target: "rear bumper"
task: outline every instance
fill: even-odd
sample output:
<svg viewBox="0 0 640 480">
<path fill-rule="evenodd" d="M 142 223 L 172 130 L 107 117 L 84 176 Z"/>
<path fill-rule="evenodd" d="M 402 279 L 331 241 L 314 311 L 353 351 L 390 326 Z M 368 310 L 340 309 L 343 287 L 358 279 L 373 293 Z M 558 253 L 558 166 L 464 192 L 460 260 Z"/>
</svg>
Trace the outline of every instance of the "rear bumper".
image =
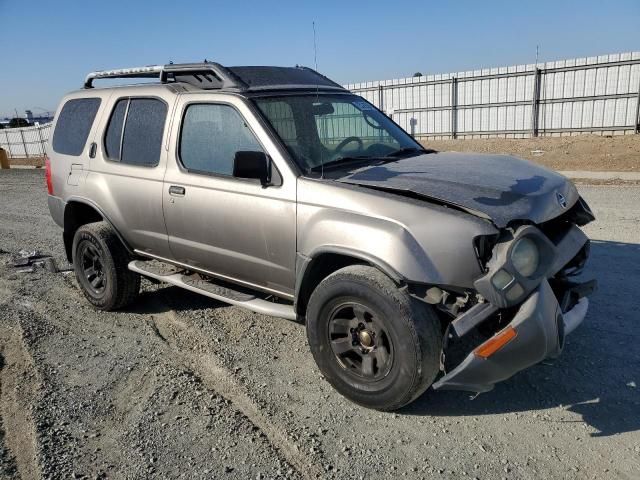
<svg viewBox="0 0 640 480">
<path fill-rule="evenodd" d="M 595 289 L 595 282 L 573 286 L 565 295 L 574 295 L 572 307 L 564 313 L 548 281 L 544 280 L 524 302 L 507 327 L 515 330 L 516 336 L 486 359 L 472 352 L 457 367 L 434 384 L 433 389 L 448 389 L 484 392 L 491 390 L 496 383 L 507 379 L 516 373 L 549 357 L 558 356 L 562 351 L 565 335 L 574 330 L 585 318 L 588 307 L 588 300 L 585 296 Z M 575 298 L 576 293 L 581 296 Z"/>
<path fill-rule="evenodd" d="M 56 224 L 63 228 L 64 228 L 64 214 L 66 203 L 60 198 L 52 195 L 48 195 L 48 200 L 47 200 L 50 213 L 52 217 Z"/>
</svg>

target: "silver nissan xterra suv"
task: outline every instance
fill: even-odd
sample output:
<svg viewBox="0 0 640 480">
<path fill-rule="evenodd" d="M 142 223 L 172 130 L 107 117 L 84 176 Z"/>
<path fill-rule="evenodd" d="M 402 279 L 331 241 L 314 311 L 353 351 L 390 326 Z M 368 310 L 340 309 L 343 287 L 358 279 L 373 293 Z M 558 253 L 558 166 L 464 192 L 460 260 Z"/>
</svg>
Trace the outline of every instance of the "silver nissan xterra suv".
<svg viewBox="0 0 640 480">
<path fill-rule="evenodd" d="M 589 254 L 589 241 L 579 227 L 595 219 L 573 184 L 559 174 L 520 159 L 499 155 L 444 153 L 426 150 L 379 109 L 308 67 L 228 67 L 206 62 L 103 71 L 89 74 L 82 89 L 65 96 L 57 112 L 46 164 L 49 210 L 63 231 L 64 244 L 82 292 L 100 310 L 122 309 L 137 297 L 141 275 L 257 312 L 304 322 L 312 354 L 322 374 L 344 396 L 365 407 L 392 411 L 414 400 L 429 387 L 486 392 L 518 371 L 561 353 L 566 336 L 584 319 L 595 281 L 576 282 Z M 140 78 L 136 85 L 93 88 L 97 79 Z"/>
</svg>

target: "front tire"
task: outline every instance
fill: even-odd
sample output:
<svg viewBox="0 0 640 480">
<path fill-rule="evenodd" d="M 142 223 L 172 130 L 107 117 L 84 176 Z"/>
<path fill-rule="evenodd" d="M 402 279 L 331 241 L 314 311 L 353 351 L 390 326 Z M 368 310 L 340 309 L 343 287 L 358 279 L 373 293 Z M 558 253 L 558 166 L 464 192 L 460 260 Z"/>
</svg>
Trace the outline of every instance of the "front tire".
<svg viewBox="0 0 640 480">
<path fill-rule="evenodd" d="M 323 280 L 311 295 L 307 309 L 307 335 L 313 356 L 322 374 L 337 391 L 350 400 L 365 407 L 386 411 L 398 409 L 414 400 L 430 386 L 439 371 L 442 338 L 437 316 L 429 307 L 410 297 L 406 291 L 399 289 L 391 279 L 372 266 L 354 265 L 338 270 Z"/>
<path fill-rule="evenodd" d="M 111 227 L 104 221 L 82 225 L 75 233 L 72 247 L 74 271 L 78 282 L 86 298 L 98 309 L 108 311 L 119 309 L 133 302 L 139 293 L 140 283 L 140 275 L 127 269 L 131 257 Z"/>
</svg>

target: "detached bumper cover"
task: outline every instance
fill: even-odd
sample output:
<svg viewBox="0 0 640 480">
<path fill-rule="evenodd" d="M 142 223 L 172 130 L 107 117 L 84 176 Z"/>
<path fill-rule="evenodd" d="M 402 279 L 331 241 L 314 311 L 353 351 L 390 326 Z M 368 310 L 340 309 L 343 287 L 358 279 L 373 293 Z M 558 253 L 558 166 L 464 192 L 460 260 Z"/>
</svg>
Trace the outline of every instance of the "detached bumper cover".
<svg viewBox="0 0 640 480">
<path fill-rule="evenodd" d="M 556 357 L 561 353 L 565 334 L 573 330 L 584 320 L 588 307 L 588 299 L 584 296 L 569 310 L 563 314 L 560 306 L 549 284 L 545 279 L 524 302 L 509 325 L 516 331 L 517 335 L 500 349 L 488 358 L 482 358 L 472 352 L 457 367 L 434 384 L 433 389 L 448 389 L 472 391 L 480 393 L 490 391 L 495 384 L 512 376 L 516 373 L 549 357 Z"/>
</svg>

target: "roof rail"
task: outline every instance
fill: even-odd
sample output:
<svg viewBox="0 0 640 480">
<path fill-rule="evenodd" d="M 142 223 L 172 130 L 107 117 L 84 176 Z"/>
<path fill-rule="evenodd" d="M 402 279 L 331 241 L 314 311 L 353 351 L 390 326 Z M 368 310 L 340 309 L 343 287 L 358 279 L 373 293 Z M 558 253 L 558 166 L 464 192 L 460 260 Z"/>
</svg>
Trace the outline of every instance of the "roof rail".
<svg viewBox="0 0 640 480">
<path fill-rule="evenodd" d="M 158 78 L 161 83 L 182 82 L 188 83 L 203 89 L 221 89 L 244 90 L 249 87 L 230 70 L 215 62 L 204 62 L 201 63 L 157 65 L 90 72 L 87 76 L 84 83 L 84 89 L 93 88 L 93 81 L 97 79 L 134 78 Z"/>
<path fill-rule="evenodd" d="M 90 72 L 87 76 L 84 83 L 84 88 L 93 88 L 93 82 L 95 79 L 118 78 L 159 78 L 164 66 L 160 65 L 155 65 L 151 66 L 130 68 L 126 68 L 109 70 Z"/>
</svg>

